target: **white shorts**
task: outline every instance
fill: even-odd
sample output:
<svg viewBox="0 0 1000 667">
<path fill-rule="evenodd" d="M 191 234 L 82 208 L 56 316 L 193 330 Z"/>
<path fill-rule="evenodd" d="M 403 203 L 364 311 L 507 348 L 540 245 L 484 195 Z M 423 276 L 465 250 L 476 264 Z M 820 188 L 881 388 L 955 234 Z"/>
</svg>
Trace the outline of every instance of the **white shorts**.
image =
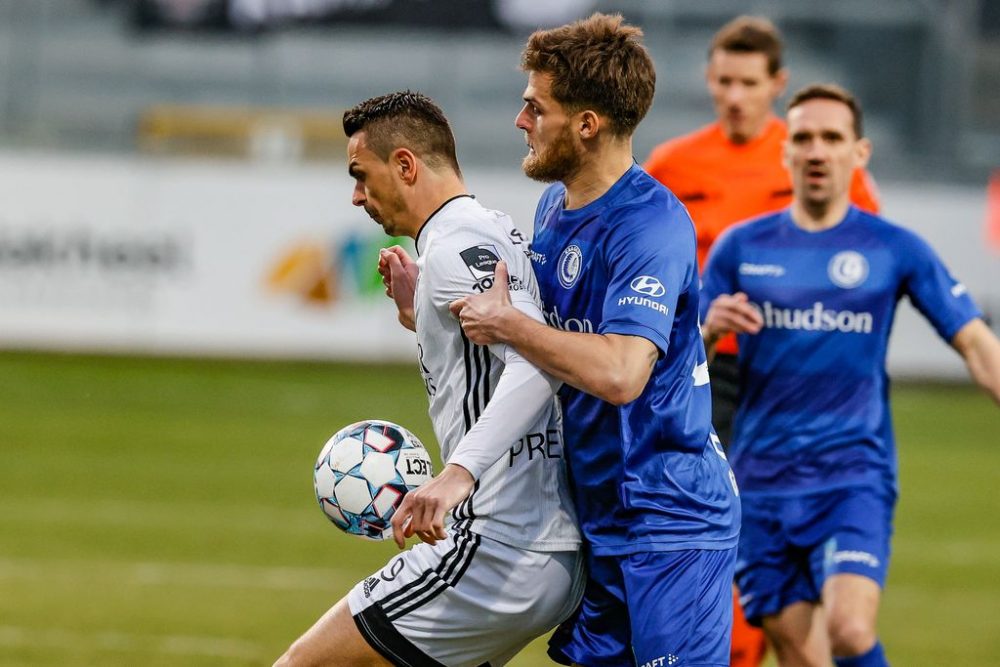
<svg viewBox="0 0 1000 667">
<path fill-rule="evenodd" d="M 581 599 L 586 578 L 581 552 L 538 552 L 519 549 L 473 533 L 449 533 L 449 537 L 433 546 L 421 543 L 394 557 L 379 571 L 356 585 L 346 597 L 358 628 L 370 645 L 394 665 L 420 667 L 426 666 L 473 667 L 503 665 L 528 644 L 569 617 Z"/>
</svg>

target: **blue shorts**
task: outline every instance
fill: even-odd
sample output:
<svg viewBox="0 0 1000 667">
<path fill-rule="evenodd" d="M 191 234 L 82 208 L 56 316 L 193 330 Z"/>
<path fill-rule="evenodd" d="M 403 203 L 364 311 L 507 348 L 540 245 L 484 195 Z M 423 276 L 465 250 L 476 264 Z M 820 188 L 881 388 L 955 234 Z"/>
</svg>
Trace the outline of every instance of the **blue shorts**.
<svg viewBox="0 0 1000 667">
<path fill-rule="evenodd" d="M 737 549 L 733 547 L 725 550 L 693 550 L 639 553 L 621 556 L 588 557 L 588 580 L 583 599 L 576 613 L 558 628 L 549 642 L 549 656 L 561 665 L 575 663 L 592 667 L 713 667 L 729 665 L 733 608 L 732 583 Z"/>
<path fill-rule="evenodd" d="M 868 577 L 883 587 L 888 569 L 894 500 L 892 494 L 867 486 L 852 486 L 800 496 L 783 496 L 742 494 L 742 523 L 735 577 L 745 615 L 751 624 L 760 625 L 763 617 L 775 614 L 795 602 L 820 600 L 822 587 L 827 578 L 834 574 L 851 573 Z"/>
</svg>

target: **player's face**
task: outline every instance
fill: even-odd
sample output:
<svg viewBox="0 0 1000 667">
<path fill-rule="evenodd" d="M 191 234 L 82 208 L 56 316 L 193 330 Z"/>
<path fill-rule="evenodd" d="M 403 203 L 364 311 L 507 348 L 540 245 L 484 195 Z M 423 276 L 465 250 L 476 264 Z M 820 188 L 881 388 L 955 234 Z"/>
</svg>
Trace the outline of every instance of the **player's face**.
<svg viewBox="0 0 1000 667">
<path fill-rule="evenodd" d="M 772 76 L 768 71 L 767 58 L 763 53 L 749 53 L 733 52 L 717 49 L 711 55 L 706 73 L 707 84 L 713 100 L 717 117 L 728 138 L 735 143 L 744 143 L 752 139 L 761 132 L 770 114 L 775 99 L 783 92 L 787 78 L 786 71 L 780 70 Z"/>
<path fill-rule="evenodd" d="M 785 162 L 791 173 L 795 198 L 808 206 L 821 206 L 848 199 L 853 170 L 866 165 L 870 152 L 870 143 L 865 139 L 856 137 L 853 127 L 853 114 L 848 106 L 839 101 L 826 99 L 812 99 L 792 108 L 788 113 L 788 138 L 785 148 Z"/>
<path fill-rule="evenodd" d="M 515 120 L 515 126 L 524 131 L 529 151 L 522 164 L 523 172 L 532 179 L 545 182 L 564 180 L 579 170 L 582 160 L 581 148 L 571 129 L 570 119 L 564 109 L 551 95 L 551 75 L 529 71 L 528 84 L 523 96 L 525 103 Z"/>
<path fill-rule="evenodd" d="M 352 198 L 352 205 L 363 207 L 367 214 L 391 236 L 401 235 L 403 231 L 400 226 L 406 207 L 401 193 L 400 184 L 395 177 L 389 164 L 368 148 L 366 131 L 358 131 L 349 140 L 347 149 L 348 159 L 348 172 L 355 182 Z"/>
</svg>

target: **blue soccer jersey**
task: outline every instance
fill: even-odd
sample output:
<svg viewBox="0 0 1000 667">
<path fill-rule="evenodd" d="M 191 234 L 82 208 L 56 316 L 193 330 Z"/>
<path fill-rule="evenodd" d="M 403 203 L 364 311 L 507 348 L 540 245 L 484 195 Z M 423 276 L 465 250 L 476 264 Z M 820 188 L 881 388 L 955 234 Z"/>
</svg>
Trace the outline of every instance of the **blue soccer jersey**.
<svg viewBox="0 0 1000 667">
<path fill-rule="evenodd" d="M 596 556 L 696 548 L 721 549 L 735 545 L 739 528 L 739 506 L 731 471 L 713 437 L 706 357 L 698 326 L 698 274 L 693 223 L 678 199 L 635 164 L 604 196 L 577 210 L 564 210 L 565 187 L 559 183 L 548 188 L 538 204 L 531 256 L 549 324 L 565 331 L 640 336 L 653 342 L 661 353 L 641 397 L 619 408 L 567 385 L 559 392 L 564 411 L 564 437 L 578 515 L 583 530 Z"/>
<path fill-rule="evenodd" d="M 765 321 L 760 334 L 739 336 L 739 360 L 742 376 L 741 394 L 729 455 L 743 493 L 793 493 L 812 492 L 856 484 L 877 484 L 895 494 L 896 456 L 888 403 L 888 379 L 885 369 L 887 345 L 897 303 L 905 294 L 946 342 L 980 313 L 964 287 L 951 276 L 932 249 L 914 233 L 852 207 L 840 225 L 814 233 L 796 226 L 787 209 L 729 229 L 712 250 L 703 278 L 702 313 L 716 296 L 744 291 Z"/>
</svg>

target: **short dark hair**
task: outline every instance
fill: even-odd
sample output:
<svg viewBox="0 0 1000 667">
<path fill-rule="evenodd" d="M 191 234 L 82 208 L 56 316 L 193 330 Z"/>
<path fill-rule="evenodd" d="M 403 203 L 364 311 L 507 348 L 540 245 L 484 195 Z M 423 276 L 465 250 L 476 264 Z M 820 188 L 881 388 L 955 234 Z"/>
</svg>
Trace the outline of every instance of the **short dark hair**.
<svg viewBox="0 0 1000 667">
<path fill-rule="evenodd" d="M 655 89 L 655 70 L 652 59 L 642 41 L 642 29 L 624 23 L 623 16 L 596 13 L 588 18 L 553 29 L 536 31 L 529 38 L 522 55 L 521 66 L 523 70 L 549 74 L 552 78 L 552 94 L 554 99 L 573 113 L 590 108 L 607 117 L 612 135 L 630 136 L 651 107 Z"/>
<path fill-rule="evenodd" d="M 786 112 L 810 100 L 819 99 L 825 99 L 839 102 L 847 106 L 852 113 L 853 119 L 853 128 L 856 139 L 863 138 L 863 112 L 859 101 L 851 92 L 836 84 L 829 83 L 825 84 L 815 84 L 809 85 L 795 92 L 787 104 Z"/>
<path fill-rule="evenodd" d="M 738 53 L 761 53 L 766 57 L 768 73 L 773 77 L 782 67 L 782 57 L 783 45 L 780 33 L 775 25 L 767 18 L 751 16 L 739 16 L 726 24 L 715 34 L 708 52 L 709 59 L 716 50 Z"/>
<path fill-rule="evenodd" d="M 343 128 L 346 136 L 350 137 L 363 130 L 367 133 L 368 147 L 385 162 L 394 148 L 405 147 L 409 149 L 436 170 L 446 164 L 456 172 L 460 173 L 454 136 L 449 123 L 442 110 L 431 98 L 418 92 L 406 90 L 370 98 L 345 111 L 343 115 Z"/>
</svg>

